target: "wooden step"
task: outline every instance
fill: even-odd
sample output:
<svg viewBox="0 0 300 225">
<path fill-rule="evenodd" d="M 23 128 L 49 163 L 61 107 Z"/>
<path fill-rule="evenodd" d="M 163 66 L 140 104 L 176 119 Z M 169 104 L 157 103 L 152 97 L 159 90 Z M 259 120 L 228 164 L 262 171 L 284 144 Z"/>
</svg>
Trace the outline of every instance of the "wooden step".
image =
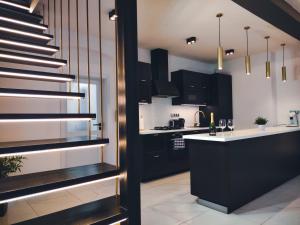
<svg viewBox="0 0 300 225">
<path fill-rule="evenodd" d="M 4 38 L 0 37 L 0 46 L 1 48 L 5 48 L 13 50 L 24 51 L 32 53 L 35 53 L 47 55 L 52 55 L 59 51 L 59 47 L 47 45 L 45 44 L 41 44 L 25 41 L 20 41 L 16 39 L 12 38 L 7 38 L 9 37 Z"/>
<path fill-rule="evenodd" d="M 36 80 L 44 81 L 59 82 L 67 82 L 71 81 L 75 79 L 75 75 L 64 74 L 54 73 L 43 72 L 28 70 L 23 70 L 19 69 L 9 68 L 0 67 L 0 77 L 12 78 L 17 79 Z"/>
<path fill-rule="evenodd" d="M 120 196 L 113 196 L 85 204 L 47 215 L 23 222 L 18 223 L 14 225 L 78 225 L 100 225 L 117 224 L 118 222 L 127 220 L 127 210 L 120 206 Z"/>
<path fill-rule="evenodd" d="M 93 182 L 100 181 L 107 178 L 113 178 L 119 175 L 119 171 L 116 167 L 106 163 L 100 163 L 96 164 L 69 168 L 55 170 L 22 175 L 14 176 L 9 177 L 0 179 L 1 183 L 0 188 L 0 204 L 13 201 L 20 199 L 26 198 L 48 193 L 55 191 L 53 190 L 60 191 L 69 188 L 76 187 L 82 185 L 87 185 Z"/>
<path fill-rule="evenodd" d="M 30 22 L 24 21 L 21 19 L 16 19 L 12 17 L 8 16 L 4 16 L 0 15 L 0 25 L 6 25 L 12 28 L 13 28 L 25 31 L 39 32 L 42 33 L 48 29 L 48 26 L 43 24 Z"/>
<path fill-rule="evenodd" d="M 80 99 L 85 97 L 85 94 L 83 93 L 70 92 L 50 91 L 36 90 L 20 89 L 4 88 L 0 88 L 0 97 L 18 97 L 37 98 L 42 98 L 61 99 Z"/>
<path fill-rule="evenodd" d="M 58 68 L 67 64 L 67 61 L 62 59 L 58 59 L 40 56 L 32 55 L 28 54 L 18 53 L 8 51 L 0 50 L 0 61 L 4 61 L 5 62 L 23 64 L 36 66 L 49 67 L 54 68 Z"/>
<path fill-rule="evenodd" d="M 5 157 L 15 155 L 22 155 L 40 153 L 46 152 L 65 151 L 75 151 L 79 149 L 94 147 L 103 146 L 109 143 L 109 139 L 104 138 L 104 139 L 94 136 L 90 137 L 86 136 L 82 136 L 78 137 L 71 137 L 55 139 L 35 140 L 28 141 L 24 141 L 4 142 L 0 143 L 0 157 Z"/>
<path fill-rule="evenodd" d="M 40 23 L 43 19 L 43 17 L 39 15 L 31 13 L 26 12 L 22 12 L 10 9 L 3 7 L 3 3 L 2 6 L 0 3 L 0 15 L 7 16 L 16 19 L 20 19 L 27 22 L 38 23 Z"/>
<path fill-rule="evenodd" d="M 19 30 L 21 29 L 16 29 L 9 26 L 7 24 L 5 25 L 1 24 L 3 25 L 0 25 L 0 36 L 4 38 L 12 38 L 16 39 L 20 41 L 28 41 L 34 43 L 46 44 L 47 43 L 51 40 L 53 39 L 53 35 L 46 34 L 38 32 Z"/>
<path fill-rule="evenodd" d="M 23 4 L 14 0 L 0 0 L 0 6 L 6 8 L 16 11 L 23 12 L 29 12 L 30 10 L 30 8 L 28 4 Z"/>
<path fill-rule="evenodd" d="M 76 113 L 70 114 L 59 114 L 61 113 L 45 114 L 47 113 L 39 114 L 30 113 L 24 114 L 18 114 L 13 113 L 9 114 L 0 114 L 0 123 L 19 122 L 49 122 L 70 121 L 85 121 L 92 120 L 96 118 L 96 114 L 82 114 L 84 113 L 78 114 L 74 114 Z"/>
</svg>

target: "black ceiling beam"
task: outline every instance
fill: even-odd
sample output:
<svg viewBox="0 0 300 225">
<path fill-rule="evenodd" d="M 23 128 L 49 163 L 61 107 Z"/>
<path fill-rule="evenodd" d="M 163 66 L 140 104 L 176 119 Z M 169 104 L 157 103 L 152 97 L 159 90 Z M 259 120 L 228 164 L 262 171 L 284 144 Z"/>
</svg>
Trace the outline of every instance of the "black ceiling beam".
<svg viewBox="0 0 300 225">
<path fill-rule="evenodd" d="M 257 16 L 268 22 L 276 27 L 292 36 L 300 41 L 300 15 L 298 12 L 298 17 L 288 4 L 278 4 L 274 2 L 276 1 L 270 0 L 231 0 L 246 9 Z"/>
</svg>

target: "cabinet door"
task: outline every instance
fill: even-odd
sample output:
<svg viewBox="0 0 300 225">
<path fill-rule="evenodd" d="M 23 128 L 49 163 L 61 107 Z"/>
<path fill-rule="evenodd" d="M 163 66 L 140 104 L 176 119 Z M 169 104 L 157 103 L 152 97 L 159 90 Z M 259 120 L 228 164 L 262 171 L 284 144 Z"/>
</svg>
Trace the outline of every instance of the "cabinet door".
<svg viewBox="0 0 300 225">
<path fill-rule="evenodd" d="M 160 152 L 156 152 L 144 153 L 143 168 L 143 174 L 142 179 L 145 180 L 151 179 L 154 178 L 161 176 L 165 174 L 165 170 L 166 158 L 165 152 L 158 151 Z"/>
<path fill-rule="evenodd" d="M 184 84 L 184 102 L 185 104 L 206 105 L 209 103 L 209 95 L 210 97 L 209 88 L 209 75 L 199 74 L 201 73 L 190 72 L 186 72 L 185 71 L 183 80 Z"/>
<path fill-rule="evenodd" d="M 165 149 L 165 139 L 163 134 L 153 134 L 149 135 L 142 135 L 142 141 L 143 151 L 146 152 L 155 152 L 164 151 Z"/>
<path fill-rule="evenodd" d="M 138 63 L 138 68 L 137 68 L 139 80 L 139 85 L 138 89 L 139 97 L 139 102 L 142 103 L 151 103 L 152 101 L 151 96 L 152 98 L 151 87 L 151 80 L 152 78 L 151 65 L 147 63 L 139 62 Z"/>
</svg>

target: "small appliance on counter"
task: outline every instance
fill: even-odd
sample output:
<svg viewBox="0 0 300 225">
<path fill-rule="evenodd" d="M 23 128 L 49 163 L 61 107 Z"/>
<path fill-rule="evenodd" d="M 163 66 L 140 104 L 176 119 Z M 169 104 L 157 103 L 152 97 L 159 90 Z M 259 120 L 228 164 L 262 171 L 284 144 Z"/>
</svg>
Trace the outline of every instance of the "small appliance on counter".
<svg viewBox="0 0 300 225">
<path fill-rule="evenodd" d="M 177 119 L 173 119 L 169 120 L 169 127 L 172 129 L 180 129 L 184 128 L 185 123 L 185 119 L 181 118 Z"/>
<path fill-rule="evenodd" d="M 289 114 L 289 118 L 290 122 L 289 125 L 286 126 L 290 127 L 298 127 L 299 125 L 299 121 L 298 116 L 300 112 L 300 110 L 290 110 Z"/>
</svg>

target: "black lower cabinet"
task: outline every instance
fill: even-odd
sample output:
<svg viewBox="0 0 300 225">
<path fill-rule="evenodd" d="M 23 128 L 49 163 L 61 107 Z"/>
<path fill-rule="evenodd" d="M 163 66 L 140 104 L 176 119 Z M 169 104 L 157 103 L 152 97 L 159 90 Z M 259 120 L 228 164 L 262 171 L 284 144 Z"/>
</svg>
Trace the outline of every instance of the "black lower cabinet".
<svg viewBox="0 0 300 225">
<path fill-rule="evenodd" d="M 166 133 L 160 134 L 156 134 L 140 135 L 141 139 L 141 144 L 142 148 L 141 155 L 141 181 L 144 182 L 174 174 L 187 171 L 189 170 L 189 155 L 187 145 L 183 148 L 178 148 L 174 147 L 174 140 L 181 141 L 182 135 L 202 133 L 208 132 L 208 130 L 202 130 L 200 131 L 191 131 Z"/>
</svg>

